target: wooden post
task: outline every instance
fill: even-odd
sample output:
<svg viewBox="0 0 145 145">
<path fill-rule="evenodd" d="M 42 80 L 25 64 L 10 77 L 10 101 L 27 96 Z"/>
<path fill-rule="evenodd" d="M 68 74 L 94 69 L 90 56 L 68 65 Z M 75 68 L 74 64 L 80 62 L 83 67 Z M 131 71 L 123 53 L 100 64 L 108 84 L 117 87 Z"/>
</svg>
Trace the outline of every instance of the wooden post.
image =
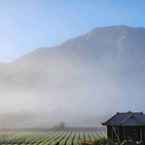
<svg viewBox="0 0 145 145">
<path fill-rule="evenodd" d="M 125 127 L 122 127 L 123 133 L 123 140 L 127 139 L 126 138 L 126 136 Z"/>
<path fill-rule="evenodd" d="M 140 127 L 140 141 L 143 141 L 143 138 L 142 127 Z"/>
<path fill-rule="evenodd" d="M 110 130 L 111 132 L 111 139 L 113 140 L 114 139 L 113 134 L 113 128 L 112 126 Z"/>
</svg>

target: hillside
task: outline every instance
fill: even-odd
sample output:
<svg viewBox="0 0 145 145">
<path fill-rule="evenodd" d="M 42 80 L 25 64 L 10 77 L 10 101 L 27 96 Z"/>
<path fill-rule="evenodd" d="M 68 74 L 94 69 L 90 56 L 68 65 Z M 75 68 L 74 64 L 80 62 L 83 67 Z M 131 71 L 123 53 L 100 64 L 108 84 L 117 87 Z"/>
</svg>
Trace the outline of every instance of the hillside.
<svg viewBox="0 0 145 145">
<path fill-rule="evenodd" d="M 67 41 L 57 46 L 49 48 L 40 48 L 31 53 L 26 55 L 8 64 L 0 64 L 0 95 L 3 96 L 5 101 L 0 103 L 0 109 L 3 114 L 3 110 L 7 110 L 7 112 L 30 112 L 47 114 L 50 122 L 63 120 L 70 123 L 74 123 L 95 124 L 100 116 L 105 115 L 109 112 L 113 112 L 127 110 L 141 110 L 145 111 L 144 107 L 145 103 L 144 96 L 145 92 L 144 88 L 145 84 L 145 28 L 137 28 L 125 26 L 113 26 L 109 27 L 96 28 L 90 32 L 76 38 Z M 138 104 L 138 100 L 143 100 L 139 106 Z"/>
</svg>

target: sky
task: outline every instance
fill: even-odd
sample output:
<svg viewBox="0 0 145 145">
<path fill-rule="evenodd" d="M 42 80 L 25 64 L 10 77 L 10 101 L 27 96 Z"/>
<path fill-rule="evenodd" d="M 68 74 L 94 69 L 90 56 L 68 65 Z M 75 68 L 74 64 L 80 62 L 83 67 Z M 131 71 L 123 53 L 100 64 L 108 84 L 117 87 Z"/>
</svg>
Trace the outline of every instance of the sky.
<svg viewBox="0 0 145 145">
<path fill-rule="evenodd" d="M 50 47 L 61 43 L 68 39 L 72 38 L 87 32 L 91 30 L 96 27 L 115 25 L 125 25 L 141 27 L 145 27 L 145 18 L 144 14 L 145 6 L 145 0 L 84 0 L 24 0 L 0 0 L 0 62 L 9 62 L 24 54 L 32 51 L 37 48 L 44 47 Z"/>
</svg>

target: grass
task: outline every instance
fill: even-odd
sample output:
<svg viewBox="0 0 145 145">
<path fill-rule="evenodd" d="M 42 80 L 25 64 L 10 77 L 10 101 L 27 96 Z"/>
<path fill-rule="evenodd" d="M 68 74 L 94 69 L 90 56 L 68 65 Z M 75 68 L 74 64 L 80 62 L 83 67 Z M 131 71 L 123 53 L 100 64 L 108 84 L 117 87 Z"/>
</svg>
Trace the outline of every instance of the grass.
<svg viewBox="0 0 145 145">
<path fill-rule="evenodd" d="M 118 141 L 115 142 L 105 137 L 101 137 L 103 138 L 99 138 L 98 140 L 94 141 L 92 145 L 123 145 L 127 143 L 127 141 L 125 140 L 121 142 L 116 142 Z"/>
</svg>

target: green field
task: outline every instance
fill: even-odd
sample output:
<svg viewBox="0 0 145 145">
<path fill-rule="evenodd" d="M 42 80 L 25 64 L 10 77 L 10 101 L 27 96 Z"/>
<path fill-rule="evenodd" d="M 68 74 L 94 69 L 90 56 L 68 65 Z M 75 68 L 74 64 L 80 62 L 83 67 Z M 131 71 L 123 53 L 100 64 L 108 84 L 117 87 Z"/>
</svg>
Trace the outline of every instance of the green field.
<svg viewBox="0 0 145 145">
<path fill-rule="evenodd" d="M 105 132 L 85 131 L 49 131 L 47 132 L 38 132 L 40 133 L 32 132 L 27 132 L 11 133 L 13 132 L 5 133 L 0 133 L 0 145 L 36 145 L 79 145 L 81 141 L 94 141 L 102 137 L 104 137 L 106 136 Z"/>
</svg>

